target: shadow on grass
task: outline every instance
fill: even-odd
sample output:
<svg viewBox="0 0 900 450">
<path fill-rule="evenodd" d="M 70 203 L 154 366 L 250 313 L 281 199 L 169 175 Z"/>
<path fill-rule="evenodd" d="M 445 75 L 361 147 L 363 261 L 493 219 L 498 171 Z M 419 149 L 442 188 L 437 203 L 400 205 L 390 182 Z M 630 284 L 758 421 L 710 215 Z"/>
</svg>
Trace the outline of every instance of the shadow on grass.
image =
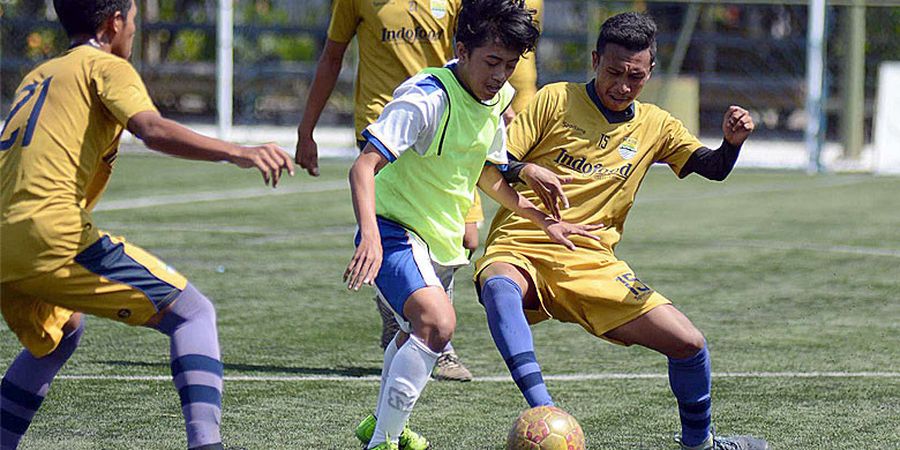
<svg viewBox="0 0 900 450">
<path fill-rule="evenodd" d="M 224 368 L 227 375 L 235 375 L 253 373 L 272 373 L 298 375 L 342 376 L 348 377 L 381 376 L 381 367 L 347 367 L 325 368 L 303 367 L 292 367 L 246 364 L 225 363 Z M 94 362 L 110 366 L 127 367 L 143 367 L 164 369 L 168 374 L 170 365 L 166 363 L 136 361 L 108 360 Z"/>
</svg>

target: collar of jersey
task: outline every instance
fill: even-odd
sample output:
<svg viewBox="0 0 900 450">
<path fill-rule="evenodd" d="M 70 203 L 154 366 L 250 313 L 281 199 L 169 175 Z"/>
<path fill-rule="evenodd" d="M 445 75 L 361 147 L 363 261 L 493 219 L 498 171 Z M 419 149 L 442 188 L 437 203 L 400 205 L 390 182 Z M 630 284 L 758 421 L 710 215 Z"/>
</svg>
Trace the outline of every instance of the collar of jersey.
<svg viewBox="0 0 900 450">
<path fill-rule="evenodd" d="M 595 86 L 595 80 L 592 80 L 585 85 L 588 96 L 606 119 L 608 123 L 613 124 L 626 122 L 634 118 L 635 114 L 635 108 L 634 103 L 630 104 L 627 109 L 620 111 L 613 111 L 605 107 L 596 93 Z"/>
<path fill-rule="evenodd" d="M 457 62 L 451 62 L 444 67 L 448 68 L 454 76 L 457 82 L 470 96 L 475 102 L 481 105 L 488 107 L 492 107 L 496 105 L 496 103 L 500 101 L 499 95 L 495 95 L 496 100 L 493 104 L 484 102 L 477 97 L 462 81 L 459 77 L 457 73 Z"/>
</svg>

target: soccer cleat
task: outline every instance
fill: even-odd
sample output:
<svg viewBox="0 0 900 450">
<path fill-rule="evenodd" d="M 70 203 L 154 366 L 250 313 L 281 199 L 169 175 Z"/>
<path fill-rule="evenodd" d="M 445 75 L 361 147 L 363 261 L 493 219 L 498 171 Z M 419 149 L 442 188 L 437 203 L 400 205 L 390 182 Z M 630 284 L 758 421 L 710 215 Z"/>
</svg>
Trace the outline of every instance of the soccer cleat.
<svg viewBox="0 0 900 450">
<path fill-rule="evenodd" d="M 390 308 L 381 301 L 377 295 L 374 299 L 376 303 L 382 322 L 381 347 L 383 351 L 387 346 L 394 338 L 394 337 L 400 329 L 393 312 Z"/>
<path fill-rule="evenodd" d="M 436 362 L 434 369 L 432 373 L 432 377 L 437 380 L 467 382 L 473 379 L 471 372 L 462 364 L 457 354 L 451 350 L 440 355 Z"/>
<path fill-rule="evenodd" d="M 404 428 L 399 437 L 399 450 L 426 450 L 430 448 L 430 444 L 425 438 L 411 430 L 407 424 Z M 364 444 L 368 444 L 374 434 L 377 420 L 375 416 L 370 414 L 359 423 L 355 430 L 355 436 Z"/>
<path fill-rule="evenodd" d="M 385 443 L 380 444 L 372 449 L 370 450 L 399 450 L 398 444 L 385 442 Z M 363 449 L 367 449 L 367 446 L 364 446 Z"/>
<path fill-rule="evenodd" d="M 750 436 L 717 436 L 710 434 L 706 441 L 696 447 L 691 447 L 684 445 L 679 435 L 675 437 L 675 441 L 680 445 L 682 450 L 769 450 L 770 448 L 767 441 Z"/>
</svg>

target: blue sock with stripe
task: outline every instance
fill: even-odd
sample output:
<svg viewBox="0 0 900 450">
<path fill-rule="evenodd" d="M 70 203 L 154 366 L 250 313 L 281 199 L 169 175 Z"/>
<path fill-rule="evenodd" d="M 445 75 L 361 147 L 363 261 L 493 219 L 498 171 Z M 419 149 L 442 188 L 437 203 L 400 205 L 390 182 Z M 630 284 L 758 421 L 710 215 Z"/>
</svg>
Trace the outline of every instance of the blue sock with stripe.
<svg viewBox="0 0 900 450">
<path fill-rule="evenodd" d="M 516 384 L 530 406 L 553 405 L 552 399 L 547 389 L 534 353 L 533 338 L 522 307 L 522 293 L 518 285 L 506 276 L 494 276 L 485 281 L 482 288 L 481 296 L 487 315 L 487 321 L 492 337 L 506 364 Z"/>
<path fill-rule="evenodd" d="M 156 328 L 170 337 L 170 350 L 171 368 L 174 385 L 178 391 L 185 420 L 188 444 L 188 448 L 217 448 L 205 446 L 220 444 L 221 401 L 223 385 L 223 366 L 221 362 L 217 335 L 215 310 L 211 302 L 189 283 Z"/>
<path fill-rule="evenodd" d="M 709 436 L 711 424 L 711 366 L 707 346 L 704 345 L 703 349 L 690 358 L 680 359 L 669 358 L 668 365 L 670 386 L 677 400 L 682 428 L 682 443 L 689 447 L 700 445 Z"/>
<path fill-rule="evenodd" d="M 53 352 L 41 358 L 35 358 L 28 350 L 22 350 L 7 370 L 0 384 L 0 449 L 16 449 L 48 391 L 54 377 L 77 348 L 84 329 L 83 317 L 79 327 L 64 337 Z"/>
</svg>

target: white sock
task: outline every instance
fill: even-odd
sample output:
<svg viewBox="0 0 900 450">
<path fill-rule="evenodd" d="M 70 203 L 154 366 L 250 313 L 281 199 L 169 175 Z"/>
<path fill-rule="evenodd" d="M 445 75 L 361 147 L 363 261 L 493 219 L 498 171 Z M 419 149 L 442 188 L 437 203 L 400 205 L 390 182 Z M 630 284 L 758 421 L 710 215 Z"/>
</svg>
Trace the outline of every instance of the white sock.
<svg viewBox="0 0 900 450">
<path fill-rule="evenodd" d="M 386 347 L 384 353 L 384 361 L 381 376 L 381 381 L 375 413 L 376 418 L 380 417 L 381 408 L 381 404 L 380 400 L 382 397 L 389 371 L 395 356 L 399 349 L 396 343 L 397 339 L 397 335 L 395 335 L 391 342 Z"/>
<path fill-rule="evenodd" d="M 429 379 L 432 370 L 439 355 L 431 350 L 417 337 L 410 335 L 409 339 L 396 353 L 386 377 L 383 377 L 384 389 L 379 399 L 377 422 L 373 437 L 369 444 L 369 449 L 387 441 L 398 442 L 399 436 L 407 422 L 412 409 Z"/>
</svg>

